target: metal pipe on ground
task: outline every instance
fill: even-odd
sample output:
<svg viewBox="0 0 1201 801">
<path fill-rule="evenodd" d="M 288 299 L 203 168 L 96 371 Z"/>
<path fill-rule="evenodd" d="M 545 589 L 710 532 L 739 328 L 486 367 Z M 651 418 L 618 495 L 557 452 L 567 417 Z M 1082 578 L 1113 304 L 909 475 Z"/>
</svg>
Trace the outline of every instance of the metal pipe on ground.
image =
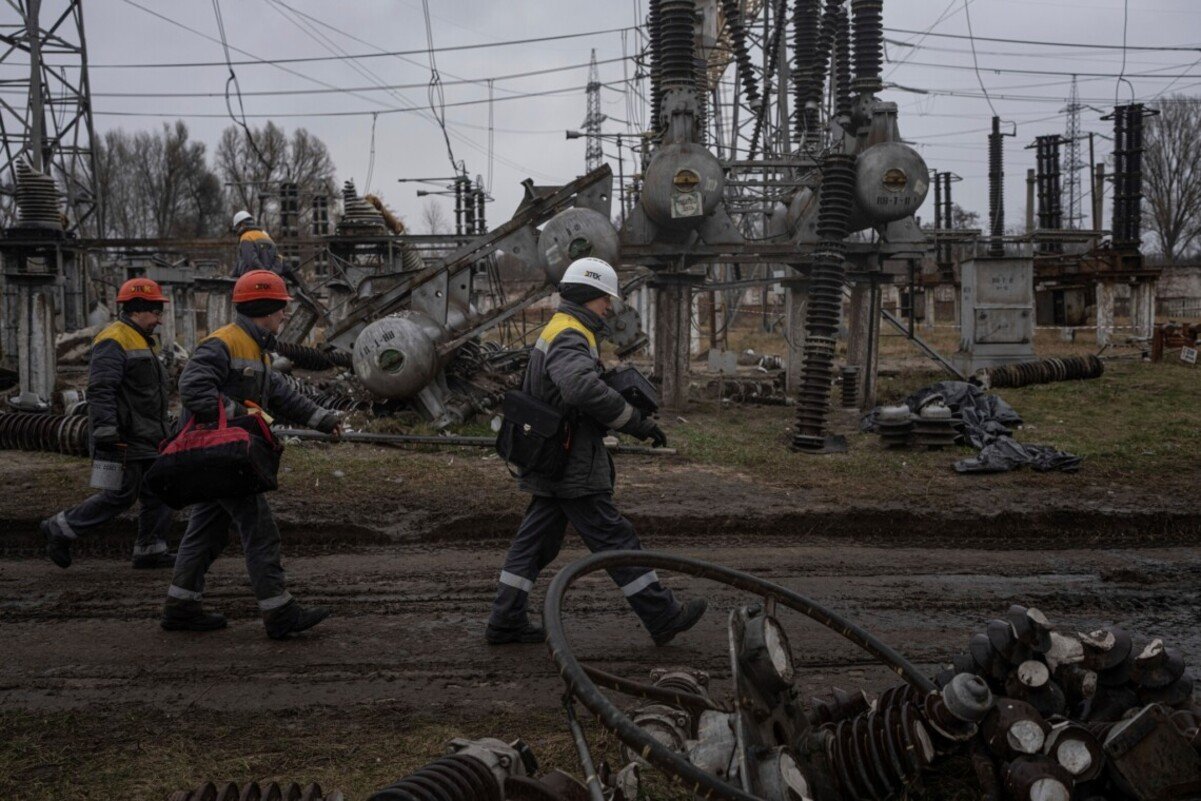
<svg viewBox="0 0 1201 801">
<path fill-rule="evenodd" d="M 363 432 L 343 433 L 340 437 L 304 429 L 278 428 L 273 430 L 278 437 L 294 437 L 298 439 L 325 442 L 344 442 L 362 444 L 401 445 L 430 445 L 452 447 L 491 447 L 495 445 L 495 438 L 480 436 L 453 436 L 390 434 Z M 677 455 L 677 450 L 673 448 L 657 448 L 616 444 L 607 447 L 611 452 L 621 454 L 666 456 Z"/>
</svg>

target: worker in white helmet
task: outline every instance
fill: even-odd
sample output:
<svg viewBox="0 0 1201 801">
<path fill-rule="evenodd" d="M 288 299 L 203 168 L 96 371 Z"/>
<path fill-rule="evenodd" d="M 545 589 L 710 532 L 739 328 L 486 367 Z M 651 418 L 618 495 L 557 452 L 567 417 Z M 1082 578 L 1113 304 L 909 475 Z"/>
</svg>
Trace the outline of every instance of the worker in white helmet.
<svg viewBox="0 0 1201 801">
<path fill-rule="evenodd" d="M 299 286 L 300 282 L 291 266 L 282 259 L 273 240 L 257 223 L 254 217 L 247 210 L 241 210 L 234 215 L 232 223 L 233 230 L 239 239 L 236 263 L 232 276 L 236 279 L 253 270 L 266 270 L 276 273 L 292 284 Z"/>
<path fill-rule="evenodd" d="M 538 574 L 557 557 L 569 521 L 592 552 L 642 548 L 632 524 L 618 511 L 613 501 L 615 467 L 602 440 L 611 428 L 663 447 L 667 437 L 654 420 L 646 418 L 601 378 L 603 371 L 597 341 L 605 329 L 605 319 L 620 300 L 618 277 L 612 265 L 591 256 L 571 263 L 559 284 L 560 305 L 532 349 L 521 392 L 562 411 L 573 423 L 567 441 L 566 465 L 557 475 L 523 474 L 518 487 L 533 496 L 504 563 L 485 636 L 490 644 L 543 642 L 544 630 L 531 622 L 527 614 L 528 598 Z M 703 598 L 680 604 L 650 568 L 624 567 L 609 571 L 656 644 L 660 646 L 697 623 L 707 607 Z"/>
</svg>

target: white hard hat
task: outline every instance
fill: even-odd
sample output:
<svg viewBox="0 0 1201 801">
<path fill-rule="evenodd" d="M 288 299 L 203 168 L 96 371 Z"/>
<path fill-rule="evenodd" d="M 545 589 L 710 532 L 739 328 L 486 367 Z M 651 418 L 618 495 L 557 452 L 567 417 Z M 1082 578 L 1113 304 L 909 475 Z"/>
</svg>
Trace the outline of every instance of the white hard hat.
<svg viewBox="0 0 1201 801">
<path fill-rule="evenodd" d="M 247 210 L 240 210 L 233 217 L 232 226 L 235 228 L 243 222 L 253 222 L 253 217 Z"/>
<path fill-rule="evenodd" d="M 577 284 L 591 286 L 601 290 L 613 297 L 620 299 L 620 290 L 617 273 L 611 265 L 601 259 L 593 257 L 585 257 L 574 261 L 569 265 L 560 281 L 560 285 L 565 284 Z"/>
</svg>

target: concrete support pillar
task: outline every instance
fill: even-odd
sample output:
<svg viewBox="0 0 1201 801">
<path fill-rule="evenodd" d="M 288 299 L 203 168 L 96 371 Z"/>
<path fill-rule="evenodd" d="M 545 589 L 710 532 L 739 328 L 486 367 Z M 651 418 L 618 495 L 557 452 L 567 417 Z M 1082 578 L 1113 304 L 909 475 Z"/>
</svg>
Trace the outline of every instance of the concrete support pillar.
<svg viewBox="0 0 1201 801">
<path fill-rule="evenodd" d="M 163 284 L 161 288 L 163 293 L 168 299 L 165 309 L 165 313 L 161 319 L 161 325 L 158 334 L 164 352 L 170 352 L 177 341 L 177 329 L 176 306 L 179 301 L 181 293 L 178 288 Z"/>
<path fill-rule="evenodd" d="M 197 278 L 195 288 L 206 293 L 206 332 L 210 334 L 233 320 L 232 290 L 235 280 L 226 278 Z"/>
<path fill-rule="evenodd" d="M 654 328 L 654 371 L 661 381 L 661 404 L 668 409 L 682 409 L 687 402 L 690 372 L 692 317 L 692 287 L 703 279 L 699 276 L 680 273 L 663 273 L 655 276 L 651 284 L 654 294 L 655 313 Z"/>
<path fill-rule="evenodd" d="M 698 356 L 708 349 L 702 338 L 702 333 L 700 325 L 700 319 L 701 293 L 695 292 L 691 294 L 690 315 L 690 328 L 689 341 L 690 357 Z"/>
<path fill-rule="evenodd" d="M 859 368 L 860 391 L 859 400 L 861 410 L 875 407 L 877 381 L 882 292 L 879 281 L 871 277 L 863 277 L 851 285 L 851 296 L 848 320 L 848 338 L 847 365 Z"/>
<path fill-rule="evenodd" d="M 189 286 L 180 288 L 173 296 L 174 305 L 173 312 L 180 344 L 190 354 L 195 350 L 197 343 L 197 314 L 195 290 Z"/>
<path fill-rule="evenodd" d="M 19 395 L 9 401 L 14 407 L 24 411 L 44 411 L 49 408 L 56 381 L 56 339 L 54 298 L 58 294 L 55 274 L 6 275 L 6 281 L 16 286 L 17 294 L 17 351 Z"/>
<path fill-rule="evenodd" d="M 1131 310 L 1133 333 L 1135 337 L 1150 338 L 1153 334 L 1155 322 L 1155 309 L 1157 282 L 1153 281 L 1142 281 L 1131 286 Z"/>
<path fill-rule="evenodd" d="M 935 288 L 932 286 L 927 286 L 923 294 L 924 302 L 923 327 L 928 331 L 934 330 L 935 326 Z"/>
<path fill-rule="evenodd" d="M 3 352 L 0 362 L 0 366 L 13 371 L 17 370 L 18 364 L 18 353 L 20 306 L 20 298 L 18 286 L 5 275 L 3 285 L 2 306 L 0 306 L 0 348 Z"/>
<path fill-rule="evenodd" d="M 1116 295 L 1116 284 L 1112 281 L 1098 281 L 1096 285 L 1096 338 L 1098 346 L 1103 346 L 1109 343 L 1114 331 L 1114 311 Z"/>
<path fill-rule="evenodd" d="M 809 279 L 802 277 L 793 277 L 782 280 L 785 296 L 785 316 L 786 326 L 785 331 L 787 351 L 785 360 L 786 394 L 794 397 L 799 389 L 803 362 L 803 354 L 806 336 L 805 321 L 808 298 Z"/>
<path fill-rule="evenodd" d="M 61 289 L 64 332 L 71 332 L 86 327 L 88 310 L 84 256 L 71 251 L 62 251 L 63 284 Z"/>
</svg>

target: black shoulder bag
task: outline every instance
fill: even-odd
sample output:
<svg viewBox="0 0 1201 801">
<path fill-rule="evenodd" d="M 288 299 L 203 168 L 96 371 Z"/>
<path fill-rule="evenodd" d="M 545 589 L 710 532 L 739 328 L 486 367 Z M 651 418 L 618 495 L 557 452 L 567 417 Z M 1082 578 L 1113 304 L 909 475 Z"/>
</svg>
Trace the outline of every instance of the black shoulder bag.
<svg viewBox="0 0 1201 801">
<path fill-rule="evenodd" d="M 571 448 L 575 415 L 567 413 L 520 390 L 509 390 L 504 397 L 502 407 L 503 420 L 496 441 L 496 450 L 505 461 L 511 473 L 517 477 L 534 477 L 554 481 L 560 480 L 564 475 Z"/>
</svg>

